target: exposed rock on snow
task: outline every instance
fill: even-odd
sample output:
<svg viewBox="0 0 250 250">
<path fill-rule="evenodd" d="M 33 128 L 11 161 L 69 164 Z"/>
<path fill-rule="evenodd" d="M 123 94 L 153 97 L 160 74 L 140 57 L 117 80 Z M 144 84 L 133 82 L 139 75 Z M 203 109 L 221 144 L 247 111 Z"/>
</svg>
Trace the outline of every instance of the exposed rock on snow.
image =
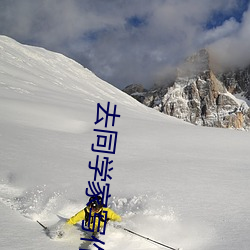
<svg viewBox="0 0 250 250">
<path fill-rule="evenodd" d="M 134 98 L 140 102 L 143 102 L 145 98 L 144 96 L 147 91 L 143 86 L 142 84 L 130 84 L 132 85 L 128 85 L 123 91 L 128 94 L 133 96 Z"/>
<path fill-rule="evenodd" d="M 226 72 L 219 74 L 218 75 L 218 79 L 224 83 L 230 93 L 236 94 L 237 93 L 242 93 L 243 96 L 249 100 L 250 100 L 250 66 L 247 67 L 243 69 L 229 70 L 226 71 Z"/>
</svg>

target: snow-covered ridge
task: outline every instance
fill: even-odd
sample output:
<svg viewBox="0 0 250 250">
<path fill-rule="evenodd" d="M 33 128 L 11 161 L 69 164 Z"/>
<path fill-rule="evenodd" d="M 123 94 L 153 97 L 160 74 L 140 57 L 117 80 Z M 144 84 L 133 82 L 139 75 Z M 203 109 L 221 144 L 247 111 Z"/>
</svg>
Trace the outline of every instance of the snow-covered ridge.
<svg viewBox="0 0 250 250">
<path fill-rule="evenodd" d="M 52 91 L 52 85 L 54 89 L 63 93 L 67 90 L 69 90 L 77 95 L 85 94 L 100 100 L 103 100 L 103 95 L 111 100 L 115 99 L 115 95 L 119 92 L 123 98 L 117 98 L 117 102 L 124 102 L 129 105 L 135 105 L 131 98 L 126 98 L 120 91 L 108 83 L 95 76 L 93 73 L 76 62 L 58 53 L 48 51 L 42 48 L 24 45 L 19 43 L 14 40 L 4 36 L 0 36 L 0 60 L 1 84 L 3 87 L 11 89 L 16 92 L 27 94 L 37 94 L 39 86 L 44 90 Z M 95 84 L 93 84 L 93 80 L 95 80 Z M 9 78 L 11 75 L 13 79 Z"/>
<path fill-rule="evenodd" d="M 75 105 L 88 106 L 88 103 L 100 102 L 104 104 L 108 101 L 114 102 L 133 110 L 135 106 L 142 110 L 147 110 L 132 98 L 128 96 L 113 86 L 97 77 L 90 71 L 74 61 L 58 53 L 51 52 L 42 48 L 24 45 L 19 43 L 14 40 L 4 36 L 0 36 L 0 73 L 1 103 L 0 112 L 5 113 L 1 119 L 14 120 L 29 126 L 41 127 L 54 130 L 78 133 L 82 132 L 87 129 L 86 119 L 77 117 L 71 119 L 75 111 L 70 108 Z M 62 110 L 61 108 L 65 103 L 69 102 L 69 95 L 73 97 L 70 104 Z M 8 115 L 4 110 L 8 107 Z M 20 105 L 23 111 L 20 114 Z M 51 106 L 50 104 L 60 104 Z"/>
</svg>

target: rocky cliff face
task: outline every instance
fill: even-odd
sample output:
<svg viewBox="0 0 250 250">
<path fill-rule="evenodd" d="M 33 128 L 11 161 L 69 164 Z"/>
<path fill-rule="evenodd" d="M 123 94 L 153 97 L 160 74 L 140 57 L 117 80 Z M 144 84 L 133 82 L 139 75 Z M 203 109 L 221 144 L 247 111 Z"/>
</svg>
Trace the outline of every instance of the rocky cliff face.
<svg viewBox="0 0 250 250">
<path fill-rule="evenodd" d="M 144 104 L 166 114 L 179 118 L 197 125 L 216 127 L 244 129 L 250 128 L 250 110 L 246 102 L 235 97 L 233 94 L 240 93 L 246 97 L 250 97 L 249 84 L 250 86 L 250 66 L 248 69 L 216 74 L 211 70 L 210 63 L 209 54 L 207 50 L 202 50 L 190 57 L 178 68 L 176 80 L 171 86 L 154 87 L 153 89 L 147 91 L 141 86 L 137 85 L 136 91 L 128 93 Z M 133 85 L 130 85 L 128 89 L 133 89 Z"/>
<path fill-rule="evenodd" d="M 243 69 L 239 69 L 229 70 L 223 73 L 221 73 L 217 74 L 218 79 L 224 83 L 229 92 L 233 94 L 237 94 L 239 93 L 249 100 L 250 100 L 250 66 L 247 67 Z"/>
</svg>

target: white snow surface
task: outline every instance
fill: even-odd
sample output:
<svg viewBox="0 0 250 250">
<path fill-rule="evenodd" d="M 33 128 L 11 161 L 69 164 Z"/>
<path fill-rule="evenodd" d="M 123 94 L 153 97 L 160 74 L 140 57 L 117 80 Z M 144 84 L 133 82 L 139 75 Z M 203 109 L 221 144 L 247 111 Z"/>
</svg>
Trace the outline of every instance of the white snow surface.
<svg viewBox="0 0 250 250">
<path fill-rule="evenodd" d="M 96 142 L 96 133 L 93 129 L 103 129 L 103 123 L 95 125 L 97 106 L 100 102 L 105 108 L 110 101 L 112 110 L 115 103 L 121 118 L 116 118 L 114 127 L 109 124 L 108 129 L 118 131 L 117 149 L 115 155 L 108 155 L 113 161 L 112 181 L 108 179 L 111 196 L 109 206 L 123 217 L 122 226 L 166 245 L 185 250 L 250 250 L 250 161 L 249 150 L 250 136 L 249 132 L 194 126 L 163 114 L 142 105 L 124 93 L 100 79 L 87 69 L 62 55 L 39 48 L 22 45 L 7 37 L 0 35 L 0 196 L 1 228 L 0 249 L 46 249 L 75 250 L 80 248 L 82 231 L 76 226 L 71 227 L 62 239 L 50 239 L 36 222 L 37 219 L 52 228 L 59 220 L 57 214 L 68 218 L 84 207 L 88 199 L 85 193 L 89 181 L 93 181 L 94 171 L 88 168 L 89 161 L 94 162 L 97 154 L 91 150 L 91 145 Z M 98 245 L 108 250 L 121 249 L 163 249 L 165 248 L 115 227 L 109 224 L 105 234 L 100 237 L 106 245 Z"/>
</svg>

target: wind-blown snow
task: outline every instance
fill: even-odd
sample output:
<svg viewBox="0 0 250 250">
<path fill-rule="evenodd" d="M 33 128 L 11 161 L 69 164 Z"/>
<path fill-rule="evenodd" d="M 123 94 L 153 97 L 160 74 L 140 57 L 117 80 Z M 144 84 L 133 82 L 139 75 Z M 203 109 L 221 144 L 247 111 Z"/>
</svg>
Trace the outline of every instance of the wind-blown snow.
<svg viewBox="0 0 250 250">
<path fill-rule="evenodd" d="M 217 249 L 224 250 L 235 249 L 248 250 L 250 246 L 250 202 L 249 133 L 241 131 L 196 127 L 143 106 L 132 98 L 97 77 L 91 72 L 75 62 L 61 55 L 39 48 L 22 45 L 9 38 L 0 36 L 0 181 L 1 240 L 0 249 L 78 249 L 80 244 L 80 231 L 78 227 L 72 227 L 61 240 L 52 240 L 44 234 L 41 227 L 35 222 L 37 219 L 52 227 L 58 222 L 57 214 L 68 218 L 84 207 L 87 201 L 85 194 L 87 182 L 93 180 L 94 172 L 88 168 L 88 162 L 95 160 L 95 155 L 91 150 L 91 145 L 95 140 L 96 105 L 99 101 L 104 106 L 109 102 L 117 105 L 117 112 L 122 116 L 116 119 L 115 128 L 118 132 L 117 151 L 113 157 L 114 163 L 110 184 L 112 196 L 109 201 L 110 207 L 123 217 L 121 225 L 138 233 L 173 247 L 180 247 L 186 250 L 208 250 Z M 104 249 L 162 249 L 162 247 L 109 225 L 102 239 L 105 243 Z"/>
</svg>

